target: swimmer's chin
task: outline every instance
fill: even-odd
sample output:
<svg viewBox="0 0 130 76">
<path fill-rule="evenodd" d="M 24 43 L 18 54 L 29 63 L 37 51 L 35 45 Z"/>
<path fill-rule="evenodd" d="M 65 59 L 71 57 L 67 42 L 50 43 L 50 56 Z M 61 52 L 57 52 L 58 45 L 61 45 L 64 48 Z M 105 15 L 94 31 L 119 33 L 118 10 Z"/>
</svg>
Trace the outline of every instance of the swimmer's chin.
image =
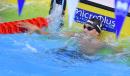
<svg viewBox="0 0 130 76">
<path fill-rule="evenodd" d="M 79 34 L 83 34 L 86 38 L 87 37 L 97 38 L 99 36 L 95 35 L 89 33 L 83 32 Z"/>
</svg>

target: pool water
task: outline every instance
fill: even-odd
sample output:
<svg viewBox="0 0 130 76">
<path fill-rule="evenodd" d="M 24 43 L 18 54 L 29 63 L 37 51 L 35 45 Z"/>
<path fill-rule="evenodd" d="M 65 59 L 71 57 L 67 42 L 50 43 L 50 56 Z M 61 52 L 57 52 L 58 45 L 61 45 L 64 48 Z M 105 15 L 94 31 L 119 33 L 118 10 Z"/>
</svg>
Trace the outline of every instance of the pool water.
<svg viewBox="0 0 130 76">
<path fill-rule="evenodd" d="M 0 35 L 0 76 L 130 76 L 130 68 L 128 65 L 124 64 L 110 62 L 99 59 L 92 60 L 90 59 L 85 59 L 84 57 L 80 56 L 80 53 L 79 53 L 74 50 L 72 51 L 73 50 L 60 51 L 59 48 L 63 47 L 66 40 L 63 38 L 58 37 L 54 38 L 47 36 L 32 34 L 34 35 L 20 34 L 17 34 L 13 35 Z M 72 47 L 71 45 L 70 48 Z"/>
</svg>

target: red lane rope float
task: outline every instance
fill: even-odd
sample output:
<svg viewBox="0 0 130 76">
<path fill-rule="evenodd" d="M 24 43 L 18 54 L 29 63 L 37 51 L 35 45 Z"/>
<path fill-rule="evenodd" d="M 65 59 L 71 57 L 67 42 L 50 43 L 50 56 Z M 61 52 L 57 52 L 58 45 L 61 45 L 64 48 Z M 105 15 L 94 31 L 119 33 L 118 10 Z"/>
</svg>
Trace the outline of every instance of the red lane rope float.
<svg viewBox="0 0 130 76">
<path fill-rule="evenodd" d="M 47 19 L 46 19 L 42 17 L 39 17 L 30 19 L 15 21 L 11 22 L 8 22 L 0 23 L 0 34 L 12 34 L 19 33 L 23 33 L 27 31 L 27 29 L 20 27 L 18 27 L 18 24 L 21 22 L 27 22 L 37 26 L 40 28 L 44 27 L 48 27 L 48 24 Z"/>
</svg>

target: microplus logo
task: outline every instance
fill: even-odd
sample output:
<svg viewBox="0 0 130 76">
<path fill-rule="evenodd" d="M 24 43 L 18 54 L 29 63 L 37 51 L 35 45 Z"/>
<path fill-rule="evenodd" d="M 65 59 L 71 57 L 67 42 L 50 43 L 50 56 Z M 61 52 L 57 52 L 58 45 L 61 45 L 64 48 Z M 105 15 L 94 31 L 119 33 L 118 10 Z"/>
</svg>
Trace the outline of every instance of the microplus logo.
<svg viewBox="0 0 130 76">
<path fill-rule="evenodd" d="M 105 16 L 91 12 L 78 8 L 77 7 L 75 14 L 75 18 L 74 19 L 75 21 L 83 24 L 86 23 L 87 20 L 92 18 L 96 18 L 102 21 L 103 27 L 102 29 L 110 32 L 115 32 L 115 19 Z"/>
</svg>

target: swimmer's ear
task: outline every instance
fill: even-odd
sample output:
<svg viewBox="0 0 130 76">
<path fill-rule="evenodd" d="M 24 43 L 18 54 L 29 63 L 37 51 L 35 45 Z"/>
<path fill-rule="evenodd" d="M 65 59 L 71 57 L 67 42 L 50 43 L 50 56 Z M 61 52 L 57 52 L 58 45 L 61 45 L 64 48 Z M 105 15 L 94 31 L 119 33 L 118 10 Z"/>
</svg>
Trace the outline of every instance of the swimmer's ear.
<svg viewBox="0 0 130 76">
<path fill-rule="evenodd" d="M 98 31 L 97 33 L 96 31 L 96 35 L 99 35 Z"/>
<path fill-rule="evenodd" d="M 96 35 L 100 35 L 99 34 L 96 30 L 97 29 L 92 29 L 94 30 Z"/>
</svg>

